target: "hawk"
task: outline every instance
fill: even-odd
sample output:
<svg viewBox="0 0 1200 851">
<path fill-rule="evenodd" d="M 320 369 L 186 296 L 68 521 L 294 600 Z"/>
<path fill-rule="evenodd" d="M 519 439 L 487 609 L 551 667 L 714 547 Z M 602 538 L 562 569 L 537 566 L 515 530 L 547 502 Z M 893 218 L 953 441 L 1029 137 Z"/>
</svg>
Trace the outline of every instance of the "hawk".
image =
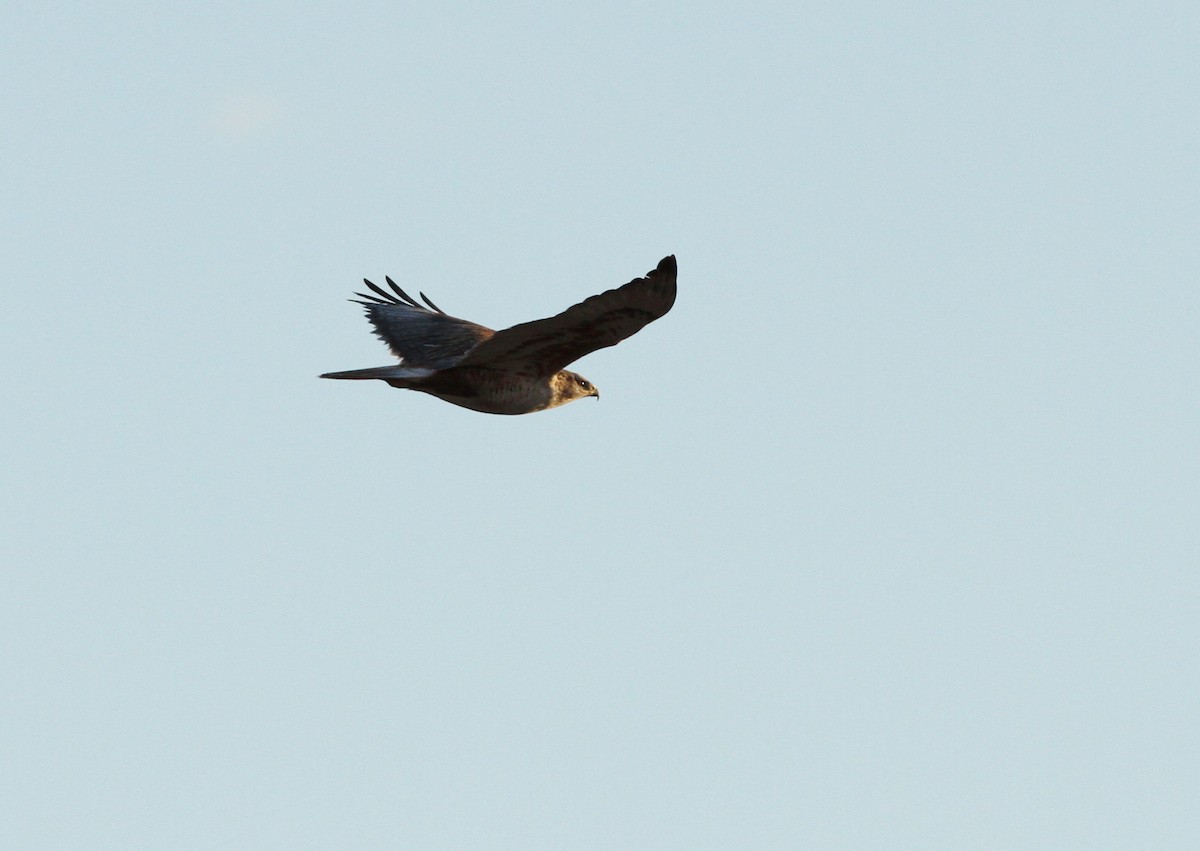
<svg viewBox="0 0 1200 851">
<path fill-rule="evenodd" d="M 664 258 L 653 271 L 622 286 L 591 297 L 557 315 L 497 331 L 446 314 L 423 294 L 421 305 L 385 276 L 392 293 L 364 279 L 372 294 L 357 293 L 375 332 L 401 362 L 396 365 L 327 373 L 320 378 L 359 380 L 380 379 L 393 387 L 424 392 L 461 407 L 485 413 L 515 415 L 547 410 L 587 396 L 599 397 L 599 391 L 587 379 L 564 368 L 590 352 L 617 344 L 668 312 L 675 302 L 677 265 L 674 255 Z"/>
</svg>

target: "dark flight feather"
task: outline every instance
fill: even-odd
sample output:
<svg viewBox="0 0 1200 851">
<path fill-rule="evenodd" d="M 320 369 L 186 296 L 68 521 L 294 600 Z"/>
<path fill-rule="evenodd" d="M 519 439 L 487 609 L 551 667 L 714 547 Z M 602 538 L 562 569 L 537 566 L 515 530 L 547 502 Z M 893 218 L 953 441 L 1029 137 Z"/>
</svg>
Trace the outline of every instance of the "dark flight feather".
<svg viewBox="0 0 1200 851">
<path fill-rule="evenodd" d="M 652 272 L 621 287 L 593 296 L 555 316 L 516 325 L 492 335 L 473 349 L 459 364 L 511 369 L 526 374 L 551 375 L 592 351 L 615 345 L 667 313 L 675 302 L 677 266 L 673 255 L 664 258 Z"/>
<path fill-rule="evenodd" d="M 389 293 L 365 278 L 364 282 L 376 296 L 357 293 L 376 334 L 406 366 L 441 368 L 452 366 L 480 342 L 494 334 L 493 330 L 469 321 L 449 316 L 426 299 L 427 308 L 414 300 L 389 278 L 385 278 L 396 294 Z"/>
</svg>

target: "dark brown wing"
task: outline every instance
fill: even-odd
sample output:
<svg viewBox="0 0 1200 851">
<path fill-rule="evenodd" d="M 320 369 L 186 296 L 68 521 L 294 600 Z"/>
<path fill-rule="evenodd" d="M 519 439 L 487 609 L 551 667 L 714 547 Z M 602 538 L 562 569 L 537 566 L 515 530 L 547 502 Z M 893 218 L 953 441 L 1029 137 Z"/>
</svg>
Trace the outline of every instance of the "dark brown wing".
<svg viewBox="0 0 1200 851">
<path fill-rule="evenodd" d="M 667 256 L 645 278 L 638 278 L 623 286 L 591 297 L 553 317 L 517 325 L 496 333 L 476 346 L 458 365 L 464 366 L 489 366 L 540 376 L 552 375 L 589 352 L 617 344 L 668 312 L 675 301 L 677 268 L 674 256 Z"/>
<path fill-rule="evenodd" d="M 361 300 L 353 300 L 363 305 L 377 335 L 406 366 L 445 368 L 454 365 L 468 352 L 495 333 L 492 329 L 445 314 L 421 292 L 420 296 L 426 305 L 420 304 L 409 296 L 388 277 L 386 281 L 394 292 L 390 293 L 366 279 L 363 280 L 375 295 L 357 293 Z"/>
</svg>

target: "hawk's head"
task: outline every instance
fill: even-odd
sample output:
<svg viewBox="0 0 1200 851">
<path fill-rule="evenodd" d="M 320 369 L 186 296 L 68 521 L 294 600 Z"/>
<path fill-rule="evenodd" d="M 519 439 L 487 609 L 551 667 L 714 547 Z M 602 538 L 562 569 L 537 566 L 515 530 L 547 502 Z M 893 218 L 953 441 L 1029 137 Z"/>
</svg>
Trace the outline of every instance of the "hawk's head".
<svg viewBox="0 0 1200 851">
<path fill-rule="evenodd" d="M 592 396 L 599 398 L 599 390 L 582 376 L 566 370 L 562 370 L 555 375 L 552 381 L 554 399 L 551 407 L 561 405 L 585 397 Z"/>
</svg>

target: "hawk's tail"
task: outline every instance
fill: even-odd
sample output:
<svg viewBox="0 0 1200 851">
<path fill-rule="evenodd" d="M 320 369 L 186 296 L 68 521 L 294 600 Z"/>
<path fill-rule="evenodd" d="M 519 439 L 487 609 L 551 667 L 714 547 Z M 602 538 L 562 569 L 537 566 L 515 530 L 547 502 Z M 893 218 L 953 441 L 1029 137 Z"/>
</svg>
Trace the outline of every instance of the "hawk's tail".
<svg viewBox="0 0 1200 851">
<path fill-rule="evenodd" d="M 353 370 L 321 374 L 321 378 L 352 380 L 382 379 L 390 383 L 399 382 L 396 386 L 403 386 L 404 382 L 428 377 L 437 370 L 427 368 L 409 367 L 398 365 Z"/>
</svg>

